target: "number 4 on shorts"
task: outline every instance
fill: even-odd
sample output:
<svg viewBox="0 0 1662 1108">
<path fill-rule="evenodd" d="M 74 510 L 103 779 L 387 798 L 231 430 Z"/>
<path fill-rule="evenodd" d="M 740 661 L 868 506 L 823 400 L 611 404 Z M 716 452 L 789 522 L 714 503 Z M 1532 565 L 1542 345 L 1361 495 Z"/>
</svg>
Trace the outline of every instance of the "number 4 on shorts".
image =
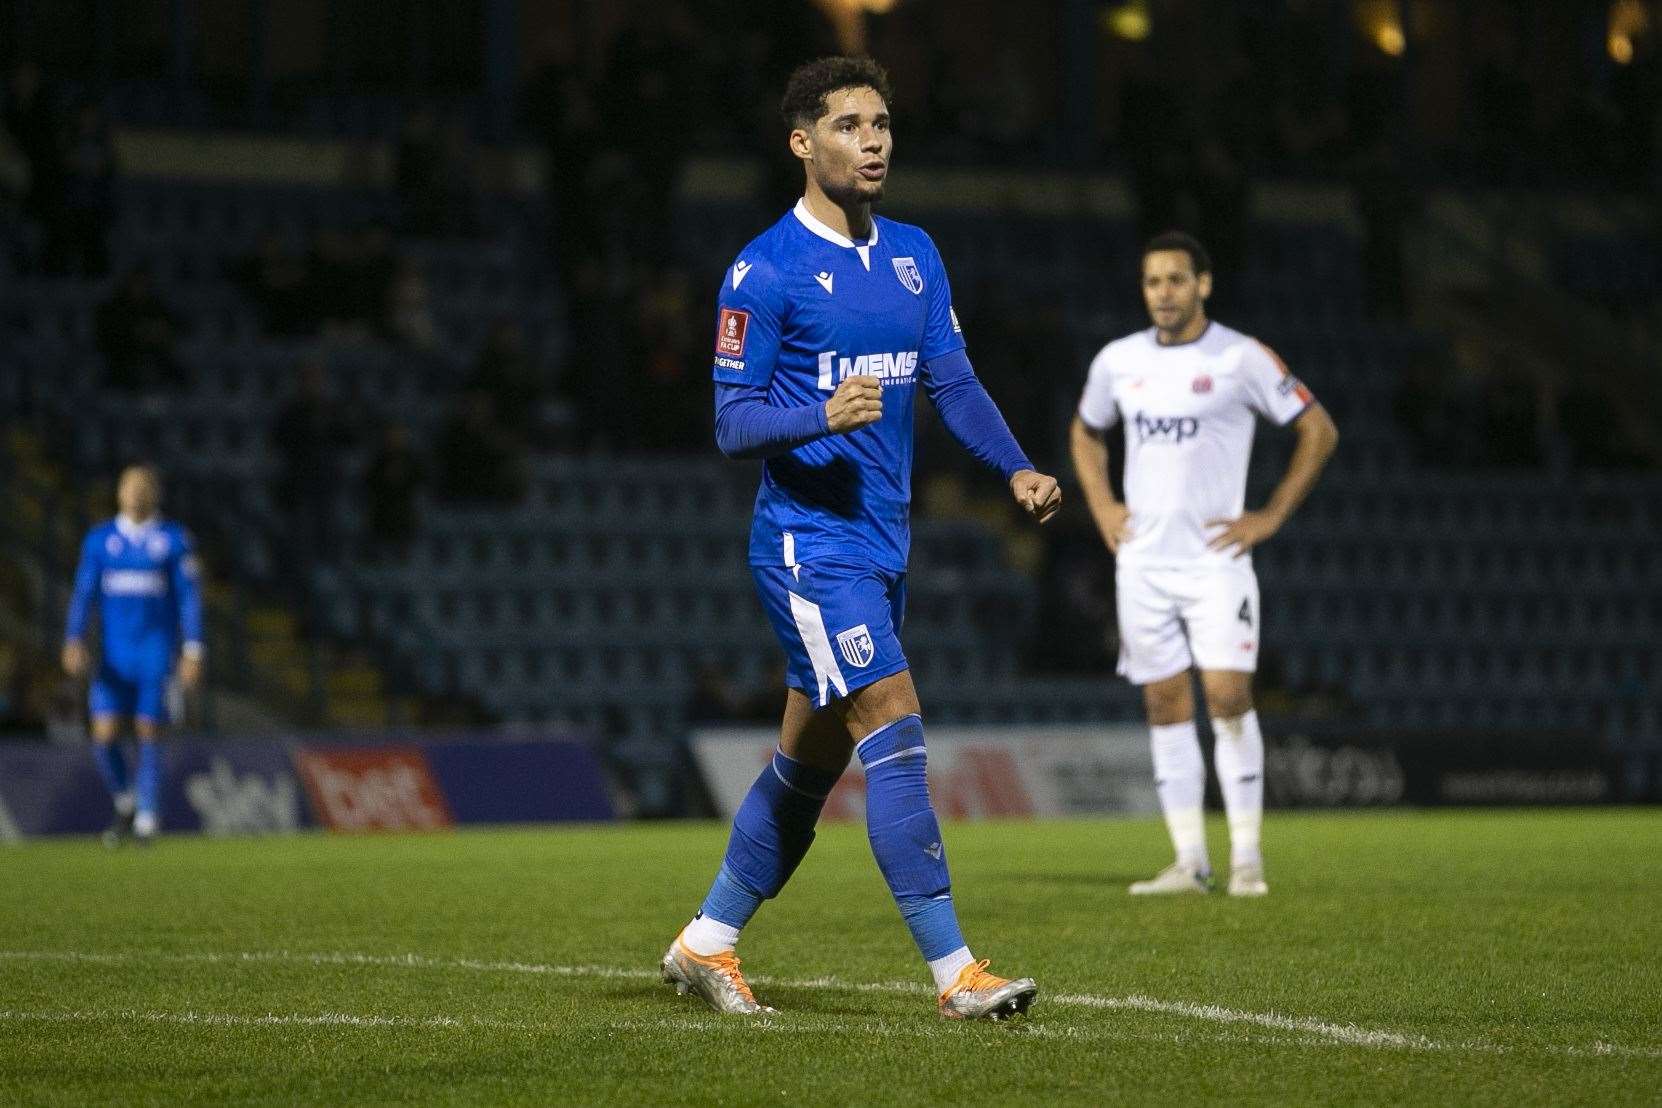
<svg viewBox="0 0 1662 1108">
<path fill-rule="evenodd" d="M 1253 627 L 1253 619 L 1250 604 L 1250 599 L 1243 599 L 1238 612 L 1238 619 L 1249 627 Z"/>
</svg>

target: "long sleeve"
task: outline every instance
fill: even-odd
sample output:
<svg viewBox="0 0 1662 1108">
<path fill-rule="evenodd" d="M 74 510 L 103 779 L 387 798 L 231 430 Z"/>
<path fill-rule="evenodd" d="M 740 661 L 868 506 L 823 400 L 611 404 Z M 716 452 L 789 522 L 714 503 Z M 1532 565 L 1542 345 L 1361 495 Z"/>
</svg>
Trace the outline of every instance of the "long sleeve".
<svg viewBox="0 0 1662 1108">
<path fill-rule="evenodd" d="M 778 455 L 828 434 L 824 404 L 818 403 L 788 407 L 779 407 L 766 402 L 766 389 L 718 382 L 715 391 L 716 416 L 715 427 L 717 444 L 722 453 L 731 458 L 763 458 Z"/>
<path fill-rule="evenodd" d="M 199 578 L 199 563 L 194 548 L 194 543 L 188 534 L 181 533 L 182 547 L 173 564 L 173 592 L 177 604 L 183 651 L 187 656 L 201 657 L 205 651 L 204 624 Z"/>
<path fill-rule="evenodd" d="M 78 641 L 84 639 L 100 576 L 102 556 L 102 549 L 95 530 L 84 540 L 66 620 L 65 641 Z"/>
<path fill-rule="evenodd" d="M 975 374 L 967 356 L 960 347 L 927 362 L 924 385 L 943 423 L 956 440 L 981 462 L 998 471 L 1008 481 L 1016 472 L 1034 467 L 1015 439 L 998 409 Z"/>
</svg>

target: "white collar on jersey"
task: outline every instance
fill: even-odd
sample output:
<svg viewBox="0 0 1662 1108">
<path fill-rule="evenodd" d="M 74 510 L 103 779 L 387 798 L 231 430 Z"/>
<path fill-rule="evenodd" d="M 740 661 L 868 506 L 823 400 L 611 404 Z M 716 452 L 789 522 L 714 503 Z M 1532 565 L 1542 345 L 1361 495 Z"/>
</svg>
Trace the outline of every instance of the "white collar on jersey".
<svg viewBox="0 0 1662 1108">
<path fill-rule="evenodd" d="M 114 521 L 117 531 L 125 538 L 130 541 L 137 541 L 161 523 L 160 516 L 153 516 L 148 520 L 142 523 L 125 514 L 118 514 Z"/>
<path fill-rule="evenodd" d="M 865 244 L 857 244 L 849 237 L 831 228 L 813 215 L 803 198 L 798 200 L 793 210 L 796 217 L 811 233 L 834 244 L 857 251 L 865 268 L 870 271 L 870 248 L 878 242 L 879 233 L 876 218 L 873 216 L 870 234 Z"/>
</svg>

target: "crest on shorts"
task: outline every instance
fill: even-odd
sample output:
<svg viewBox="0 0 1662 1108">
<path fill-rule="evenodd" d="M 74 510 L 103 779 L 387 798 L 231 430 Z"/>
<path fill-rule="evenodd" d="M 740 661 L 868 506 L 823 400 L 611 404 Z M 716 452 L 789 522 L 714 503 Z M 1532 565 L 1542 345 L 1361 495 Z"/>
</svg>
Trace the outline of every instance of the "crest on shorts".
<svg viewBox="0 0 1662 1108">
<path fill-rule="evenodd" d="M 844 660 L 852 667 L 863 668 L 872 661 L 875 651 L 874 643 L 867 626 L 862 623 L 837 634 L 838 648 Z"/>
<path fill-rule="evenodd" d="M 897 276 L 902 285 L 914 294 L 921 294 L 924 287 L 924 282 L 920 271 L 913 257 L 893 257 L 892 263 Z"/>
</svg>

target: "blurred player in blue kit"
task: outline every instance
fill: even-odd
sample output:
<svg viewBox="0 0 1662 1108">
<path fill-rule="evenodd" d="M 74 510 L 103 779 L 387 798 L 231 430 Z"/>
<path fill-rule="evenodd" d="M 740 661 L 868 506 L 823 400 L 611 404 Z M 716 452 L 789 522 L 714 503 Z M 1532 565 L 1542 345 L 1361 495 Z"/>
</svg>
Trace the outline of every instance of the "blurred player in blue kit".
<svg viewBox="0 0 1662 1108">
<path fill-rule="evenodd" d="M 183 527 L 160 517 L 161 481 L 155 468 L 139 465 L 123 470 L 117 487 L 118 516 L 91 529 L 83 543 L 66 624 L 62 666 L 73 678 L 91 672 L 89 703 L 95 763 L 112 799 L 116 817 L 104 840 L 112 846 L 131 836 L 141 843 L 150 841 L 159 829 L 160 752 L 157 745 L 160 729 L 169 721 L 169 688 L 176 669 L 179 682 L 188 689 L 200 683 L 205 649 L 196 557 L 191 537 Z M 137 766 L 131 775 L 118 740 L 126 720 L 130 720 L 138 745 Z M 95 605 L 100 615 L 101 649 L 94 661 L 85 642 Z"/>
<path fill-rule="evenodd" d="M 782 105 L 791 151 L 804 165 L 806 190 L 795 208 L 742 250 L 724 277 L 718 304 L 714 367 L 717 445 L 729 457 L 765 459 L 750 539 L 749 562 L 765 610 L 787 655 L 787 694 L 779 745 L 736 813 L 724 860 L 703 905 L 662 958 L 664 980 L 727 1013 L 771 1012 L 754 998 L 734 953 L 740 932 L 765 900 L 777 896 L 808 850 L 823 803 L 854 754 L 866 775 L 868 836 L 877 863 L 934 979 L 941 1014 L 950 1018 L 1000 1018 L 1025 1011 L 1037 994 L 1033 980 L 999 978 L 973 957 L 957 922 L 943 837 L 928 793 L 922 712 L 899 638 L 905 606 L 915 395 L 921 385 L 953 437 L 1006 481 L 1017 504 L 1043 523 L 1061 506 L 1057 481 L 1035 471 L 970 367 L 941 257 L 929 237 L 916 227 L 873 216 L 893 155 L 887 74 L 868 59 L 826 58 L 801 67 L 790 77 Z"/>
</svg>

